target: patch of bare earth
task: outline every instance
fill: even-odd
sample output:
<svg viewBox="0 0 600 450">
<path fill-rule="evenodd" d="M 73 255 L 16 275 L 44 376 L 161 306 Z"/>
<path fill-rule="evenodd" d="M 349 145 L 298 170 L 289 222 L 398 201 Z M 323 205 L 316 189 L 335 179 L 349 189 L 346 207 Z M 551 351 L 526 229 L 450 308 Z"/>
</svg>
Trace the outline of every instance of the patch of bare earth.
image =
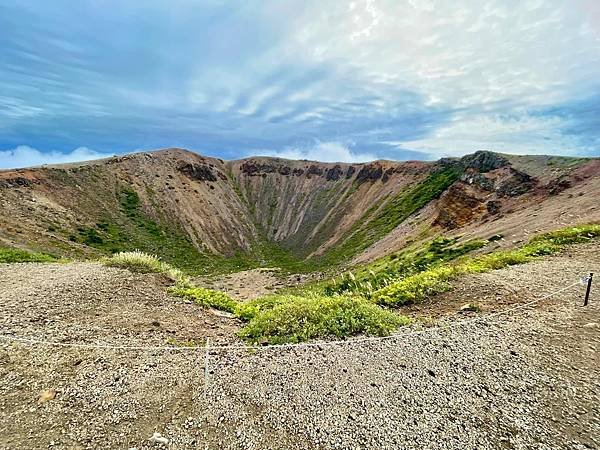
<svg viewBox="0 0 600 450">
<path fill-rule="evenodd" d="M 222 276 L 215 279 L 204 278 L 198 278 L 196 281 L 199 285 L 225 292 L 232 297 L 240 301 L 249 300 L 274 293 L 279 289 L 298 286 L 308 281 L 318 279 L 321 275 L 320 273 L 284 275 L 277 269 L 260 268 L 250 270 L 242 271 Z"/>
<path fill-rule="evenodd" d="M 577 285 L 533 307 L 461 326 L 436 328 L 417 335 L 408 329 L 394 338 L 364 342 L 347 341 L 316 346 L 257 350 L 211 350 L 206 380 L 203 350 L 112 350 L 50 347 L 0 340 L 0 449 L 105 449 L 109 448 L 166 449 L 472 449 L 587 449 L 600 447 L 600 358 L 600 296 L 595 288 L 588 307 L 580 307 L 584 286 Z M 34 336 L 62 342 L 161 343 L 169 336 L 203 338 L 210 334 L 217 343 L 231 342 L 236 323 L 165 295 L 161 280 L 91 264 L 48 265 L 0 265 L 0 295 L 2 335 Z M 494 303 L 523 301 L 562 288 L 587 271 L 600 269 L 597 246 L 585 245 L 557 257 L 465 279 L 464 285 L 422 306 L 421 313 L 433 312 L 435 302 L 454 314 L 460 304 L 477 300 L 485 313 L 495 310 Z M 155 432 L 169 444 L 149 440 Z"/>
</svg>

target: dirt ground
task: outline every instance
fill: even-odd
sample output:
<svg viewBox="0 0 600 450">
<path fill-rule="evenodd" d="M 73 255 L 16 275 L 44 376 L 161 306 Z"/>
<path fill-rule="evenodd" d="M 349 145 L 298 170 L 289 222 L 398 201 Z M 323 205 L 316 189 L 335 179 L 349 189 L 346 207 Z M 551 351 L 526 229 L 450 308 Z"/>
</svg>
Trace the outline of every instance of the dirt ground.
<svg viewBox="0 0 600 450">
<path fill-rule="evenodd" d="M 170 350 L 141 350 L 58 347 L 0 339 L 0 449 L 8 449 L 360 449 L 467 449 L 600 449 L 600 292 L 595 286 L 588 308 L 581 307 L 584 285 L 578 284 L 536 305 L 491 318 L 489 314 L 567 286 L 589 271 L 600 272 L 600 250 L 597 244 L 574 247 L 563 254 L 523 265 L 468 277 L 455 284 L 454 290 L 406 311 L 411 314 L 430 316 L 446 324 L 461 319 L 479 317 L 483 320 L 465 325 L 418 330 L 405 329 L 391 339 L 360 342 L 352 340 L 314 346 L 252 351 L 212 349 L 205 374 L 205 351 L 180 347 Z M 165 281 L 153 275 L 139 275 L 90 263 L 0 265 L 0 327 L 2 336 L 19 336 L 64 343 L 155 346 L 175 340 L 203 343 L 208 336 L 217 346 L 236 342 L 237 321 L 166 295 Z M 478 303 L 481 313 L 465 313 L 458 311 L 464 303 Z"/>
<path fill-rule="evenodd" d="M 234 298 L 241 301 L 248 300 L 270 294 L 281 288 L 297 286 L 317 278 L 321 275 L 317 273 L 311 274 L 298 274 L 288 275 L 282 274 L 279 269 L 260 268 L 250 270 L 242 271 L 216 278 L 199 278 L 195 280 L 199 285 L 225 292 Z"/>
</svg>

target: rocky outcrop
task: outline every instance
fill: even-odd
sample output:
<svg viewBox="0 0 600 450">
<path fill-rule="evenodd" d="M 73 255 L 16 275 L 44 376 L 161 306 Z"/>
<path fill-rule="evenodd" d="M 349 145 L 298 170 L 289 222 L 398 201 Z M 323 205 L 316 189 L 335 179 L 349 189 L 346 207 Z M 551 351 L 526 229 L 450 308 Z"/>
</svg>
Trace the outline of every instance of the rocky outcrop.
<svg viewBox="0 0 600 450">
<path fill-rule="evenodd" d="M 188 163 L 179 167 L 179 171 L 186 175 L 190 178 L 199 181 L 206 181 L 213 182 L 217 181 L 217 177 L 213 171 L 210 166 L 204 164 Z"/>
<path fill-rule="evenodd" d="M 341 166 L 337 165 L 332 168 L 327 169 L 325 173 L 326 179 L 328 181 L 335 181 L 339 180 L 343 173 Z"/>
<path fill-rule="evenodd" d="M 460 160 L 460 162 L 465 169 L 474 169 L 479 172 L 483 173 L 502 168 L 511 165 L 507 158 L 499 154 L 488 151 L 478 151 L 473 154 L 464 156 Z"/>
<path fill-rule="evenodd" d="M 534 178 L 527 174 L 511 167 L 509 171 L 509 177 L 499 183 L 495 191 L 501 196 L 514 197 L 525 194 L 535 186 L 536 182 Z"/>
<path fill-rule="evenodd" d="M 365 164 L 358 173 L 356 177 L 356 182 L 363 183 L 369 181 L 373 182 L 378 180 L 382 178 L 383 174 L 383 167 L 377 163 Z"/>
<path fill-rule="evenodd" d="M 486 211 L 482 197 L 477 190 L 465 183 L 459 181 L 452 185 L 442 196 L 438 205 L 439 211 L 437 216 L 433 223 L 434 224 L 449 230 L 458 228 L 463 226 L 480 216 Z"/>
<path fill-rule="evenodd" d="M 468 184 L 476 186 L 486 191 L 490 192 L 494 191 L 495 187 L 494 180 L 485 176 L 485 174 L 479 173 L 474 173 L 466 173 L 461 176 L 461 180 Z"/>
<path fill-rule="evenodd" d="M 5 188 L 14 188 L 31 186 L 33 183 L 32 181 L 24 177 L 18 177 L 20 176 L 12 178 L 0 179 L 0 187 Z"/>
</svg>

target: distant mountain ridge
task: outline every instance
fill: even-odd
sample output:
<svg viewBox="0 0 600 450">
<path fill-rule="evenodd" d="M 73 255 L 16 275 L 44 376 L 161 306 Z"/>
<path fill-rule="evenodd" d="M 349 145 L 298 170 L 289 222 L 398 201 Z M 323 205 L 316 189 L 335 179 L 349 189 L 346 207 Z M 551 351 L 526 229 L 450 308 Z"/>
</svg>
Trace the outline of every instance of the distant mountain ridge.
<svg viewBox="0 0 600 450">
<path fill-rule="evenodd" d="M 529 220 L 533 228 L 544 228 L 544 223 L 555 221 L 554 213 L 572 214 L 574 219 L 593 221 L 600 219 L 591 199 L 599 193 L 600 160 L 594 159 L 541 156 L 514 156 L 482 151 L 459 158 L 445 158 L 435 162 L 411 162 L 377 161 L 359 164 L 298 161 L 267 157 L 254 157 L 231 161 L 202 156 L 186 150 L 173 148 L 79 163 L 0 171 L 0 245 L 32 248 L 74 257 L 96 256 L 138 247 L 194 271 L 230 270 L 261 265 L 278 265 L 299 271 L 376 258 L 434 234 L 480 233 L 518 229 L 509 218 L 522 216 L 528 209 L 541 208 L 548 220 Z"/>
</svg>

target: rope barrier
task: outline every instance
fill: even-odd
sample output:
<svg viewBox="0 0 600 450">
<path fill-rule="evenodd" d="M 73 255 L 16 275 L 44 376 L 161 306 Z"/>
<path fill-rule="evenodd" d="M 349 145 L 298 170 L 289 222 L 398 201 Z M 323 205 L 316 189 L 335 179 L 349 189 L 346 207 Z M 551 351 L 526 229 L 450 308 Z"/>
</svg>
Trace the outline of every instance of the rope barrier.
<svg viewBox="0 0 600 450">
<path fill-rule="evenodd" d="M 225 350 L 263 350 L 283 348 L 306 348 L 339 345 L 354 344 L 375 341 L 380 341 L 406 337 L 445 330 L 487 320 L 510 312 L 528 307 L 564 291 L 576 285 L 586 283 L 588 278 L 584 276 L 577 281 L 556 291 L 536 299 L 487 315 L 455 322 L 443 327 L 432 327 L 427 329 L 396 333 L 385 336 L 370 336 L 346 340 L 289 344 L 253 345 L 210 345 L 210 351 Z M 60 347 L 88 349 L 121 350 L 164 351 L 208 351 L 208 345 L 179 347 L 169 346 L 144 346 L 122 345 L 67 343 L 6 335 L 0 335 L 0 339 L 34 345 L 42 345 Z"/>
</svg>

